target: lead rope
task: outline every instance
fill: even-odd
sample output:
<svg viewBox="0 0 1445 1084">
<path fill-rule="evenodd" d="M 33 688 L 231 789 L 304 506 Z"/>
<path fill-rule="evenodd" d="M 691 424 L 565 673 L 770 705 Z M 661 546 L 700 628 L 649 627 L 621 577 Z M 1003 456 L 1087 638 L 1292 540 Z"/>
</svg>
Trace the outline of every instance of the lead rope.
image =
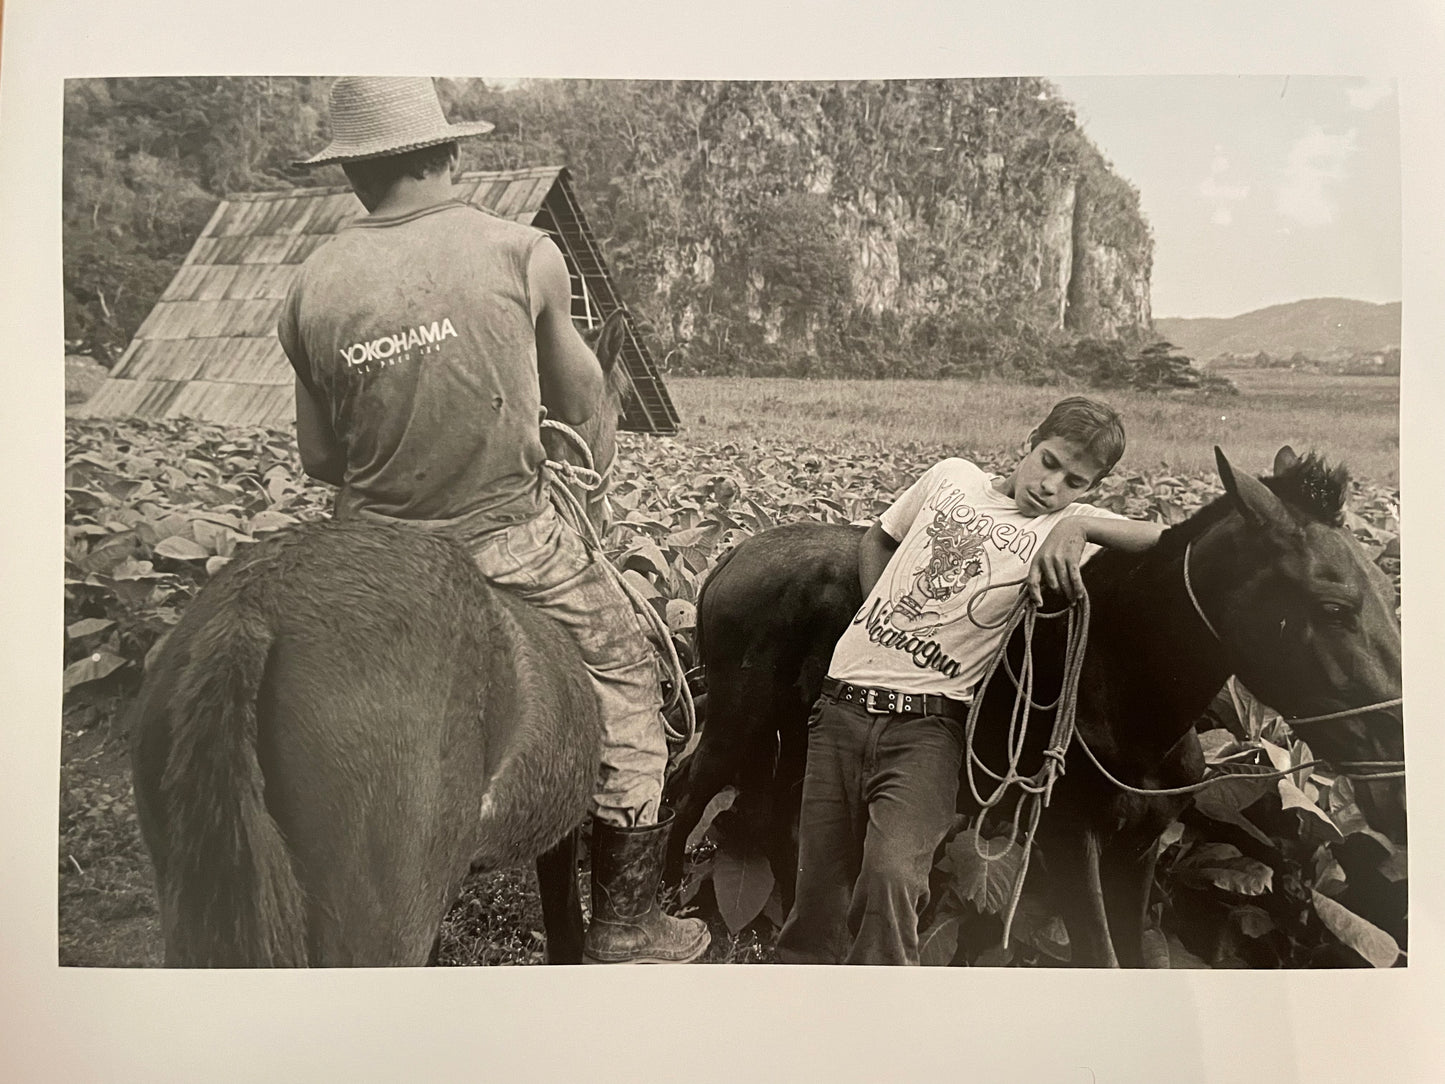
<svg viewBox="0 0 1445 1084">
<path fill-rule="evenodd" d="M 553 502 L 564 519 L 582 538 L 587 549 L 624 593 L 635 611 L 647 621 L 664 656 L 664 668 L 672 683 L 672 693 L 664 703 L 664 727 L 668 740 L 675 743 L 689 743 L 696 730 L 696 709 L 681 661 L 672 640 L 671 632 L 653 607 L 606 558 L 601 540 L 583 504 L 572 490 L 572 486 L 588 493 L 596 492 L 608 479 L 610 472 L 595 471 L 591 450 L 580 434 L 566 424 L 544 417 L 540 426 L 559 432 L 581 452 L 586 466 L 548 459 L 542 465 L 546 473 Z M 675 728 L 665 714 L 680 705 L 683 717 L 683 729 Z"/>
<path fill-rule="evenodd" d="M 1050 802 L 1054 782 L 1064 773 L 1067 748 L 1075 739 L 1093 765 L 1108 782 L 1128 793 L 1143 796 L 1191 795 L 1230 778 L 1246 778 L 1263 782 L 1290 776 L 1325 763 L 1316 759 L 1285 769 L 1259 773 L 1220 770 L 1193 785 L 1171 788 L 1141 788 L 1124 783 L 1105 768 L 1076 728 L 1078 682 L 1087 646 L 1090 609 L 1086 590 L 1066 610 L 1043 614 L 1023 592 L 1002 623 L 983 625 L 973 618 L 973 608 L 986 591 L 1022 585 L 1023 579 L 990 586 L 970 600 L 967 616 L 982 628 L 1002 628 L 1001 639 L 975 692 L 966 722 L 964 756 L 965 772 L 971 793 L 983 814 L 999 804 L 1011 787 L 1020 791 L 1012 819 L 1010 839 L 1017 840 L 1026 805 L 1028 814 L 1020 862 L 1005 913 L 1002 947 L 1007 949 L 1042 811 Z M 1016 688 L 1008 735 L 1008 765 L 1002 775 L 989 769 L 976 754 L 974 742 L 983 695 L 1001 664 Z M 1033 700 L 1033 632 L 1037 618 L 1052 619 L 1067 615 L 1064 674 L 1059 694 L 1053 705 L 1040 705 Z M 1017 772 L 1031 710 L 1057 709 L 1042 769 L 1028 777 Z M 1341 776 L 1370 780 L 1404 778 L 1403 761 L 1357 761 L 1335 765 Z M 1292 726 L 1344 718 L 1399 705 L 1402 699 L 1398 698 L 1321 715 L 1283 720 Z M 1189 575 L 1190 542 L 1186 547 L 1183 564 L 1184 585 L 1197 615 L 1217 641 L 1223 642 L 1197 601 Z M 1010 638 L 1021 624 L 1025 641 L 1019 671 L 1015 674 L 1006 662 Z M 1007 847 L 995 854 L 985 849 L 980 831 L 975 829 L 975 852 L 985 861 L 997 861 L 1009 852 Z M 998 784 L 988 796 L 981 794 L 974 774 L 975 766 Z M 1399 770 L 1351 772 L 1346 768 Z"/>
<path fill-rule="evenodd" d="M 1088 640 L 1089 600 L 1085 592 L 1067 610 L 1046 614 L 1039 611 L 1027 594 L 1022 592 L 1003 622 L 983 628 L 1002 628 L 1000 643 L 978 685 L 966 721 L 964 747 L 965 774 L 971 794 L 983 814 L 1001 803 L 1012 788 L 1019 792 L 1012 818 L 1011 839 L 1016 839 L 1027 808 L 1027 816 L 1020 861 L 1004 916 L 1003 947 L 1007 948 L 1013 922 L 1021 896 L 1042 811 L 1051 801 L 1054 783 L 1065 770 L 1064 758 L 1075 733 L 1077 688 Z M 1033 700 L 1033 636 L 1036 620 L 1067 616 L 1064 674 L 1049 742 L 1043 753 L 1043 766 L 1030 776 L 1018 772 L 1032 709 L 1048 710 Z M 1005 659 L 1010 638 L 1022 624 L 1025 648 L 1018 673 L 1009 673 L 1016 690 L 1009 723 L 1007 768 L 1001 775 L 988 768 L 975 751 L 975 740 L 984 691 Z M 985 849 L 980 831 L 975 830 L 975 852 L 985 861 L 1000 860 L 1009 848 L 993 854 Z M 998 783 L 988 795 L 981 794 L 975 768 Z M 986 590 L 1022 585 L 1023 579 L 989 586 Z M 982 597 L 983 591 L 968 604 L 971 621 L 974 603 Z"/>
</svg>

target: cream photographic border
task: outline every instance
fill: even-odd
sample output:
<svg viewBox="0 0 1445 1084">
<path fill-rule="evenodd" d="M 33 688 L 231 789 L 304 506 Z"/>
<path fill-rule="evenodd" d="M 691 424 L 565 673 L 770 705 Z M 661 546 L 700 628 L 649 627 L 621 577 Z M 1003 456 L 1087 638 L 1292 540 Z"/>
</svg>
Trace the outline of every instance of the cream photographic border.
<svg viewBox="0 0 1445 1084">
<path fill-rule="evenodd" d="M 1433 554 L 1445 517 L 1432 486 L 1441 451 L 1442 378 L 1432 370 L 1445 361 L 1445 210 L 1439 198 L 1445 146 L 1445 9 L 1419 0 L 1195 4 L 950 2 L 525 4 L 460 2 L 319 4 L 313 0 L 261 0 L 212 8 L 170 0 L 13 0 L 5 11 L 0 76 L 0 294 L 5 355 L 0 430 L 9 485 L 4 504 L 4 717 L 0 746 L 0 1076 L 14 1080 L 441 1079 L 612 1081 L 997 1080 L 1058 1081 L 1425 1081 L 1445 1079 L 1438 1009 L 1441 987 L 1442 735 L 1434 717 L 1445 700 L 1445 674 L 1435 658 L 1445 587 Z M 812 78 L 1170 73 L 1343 74 L 1398 77 L 1403 161 L 1403 336 L 1401 484 L 1409 527 L 1403 540 L 1406 728 L 1410 770 L 1411 964 L 1391 972 L 1102 972 L 941 969 L 914 971 L 750 967 L 499 969 L 262 973 L 60 969 L 56 964 L 56 794 L 59 753 L 63 425 L 60 194 L 63 79 L 94 75 L 338 73 L 348 71 L 503 77 Z"/>
</svg>

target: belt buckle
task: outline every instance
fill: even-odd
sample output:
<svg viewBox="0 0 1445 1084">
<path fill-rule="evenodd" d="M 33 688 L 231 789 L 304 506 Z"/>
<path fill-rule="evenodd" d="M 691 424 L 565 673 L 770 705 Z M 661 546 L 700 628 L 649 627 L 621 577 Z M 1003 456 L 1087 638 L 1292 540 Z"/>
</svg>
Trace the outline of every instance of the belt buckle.
<svg viewBox="0 0 1445 1084">
<path fill-rule="evenodd" d="M 878 707 L 875 702 L 876 697 L 880 690 L 871 687 L 866 690 L 864 700 L 864 707 L 866 712 L 877 714 L 883 714 L 892 709 Z"/>
</svg>

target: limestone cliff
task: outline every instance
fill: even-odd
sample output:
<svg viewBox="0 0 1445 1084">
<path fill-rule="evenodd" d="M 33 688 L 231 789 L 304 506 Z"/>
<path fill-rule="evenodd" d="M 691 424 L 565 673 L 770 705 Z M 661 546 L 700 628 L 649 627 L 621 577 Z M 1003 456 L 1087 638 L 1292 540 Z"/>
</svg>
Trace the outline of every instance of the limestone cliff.
<svg viewBox="0 0 1445 1084">
<path fill-rule="evenodd" d="M 999 355 L 998 344 L 1053 336 L 1124 337 L 1148 332 L 1152 243 L 1133 188 L 1111 169 L 1077 126 L 1072 109 L 1045 80 L 1025 79 L 834 82 L 588 82 L 532 85 L 490 101 L 503 141 L 476 150 L 481 165 L 515 164 L 516 139 L 540 154 L 528 132 L 548 129 L 550 146 L 573 166 L 586 207 L 632 304 L 650 324 L 660 350 L 699 370 L 887 373 L 921 371 L 912 361 L 923 354 L 974 371 Z"/>
</svg>

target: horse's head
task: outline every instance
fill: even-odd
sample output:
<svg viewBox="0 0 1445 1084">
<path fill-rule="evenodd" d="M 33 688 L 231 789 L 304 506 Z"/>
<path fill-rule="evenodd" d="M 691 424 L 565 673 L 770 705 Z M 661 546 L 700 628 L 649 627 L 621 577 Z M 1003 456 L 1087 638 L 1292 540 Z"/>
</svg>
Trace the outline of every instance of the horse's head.
<svg viewBox="0 0 1445 1084">
<path fill-rule="evenodd" d="M 611 514 L 607 496 L 616 448 L 616 436 L 626 400 L 632 389 L 631 380 L 620 358 L 626 334 L 626 318 L 622 309 L 614 311 L 595 331 L 584 332 L 584 337 L 598 358 L 604 377 L 601 398 L 588 420 L 574 428 L 590 450 L 593 467 L 602 477 L 602 486 L 591 492 L 573 491 L 587 509 L 588 517 L 600 534 L 605 534 L 610 523 Z M 584 456 L 570 439 L 556 429 L 543 428 L 542 441 L 547 457 L 554 461 L 584 465 Z"/>
<path fill-rule="evenodd" d="M 1276 456 L 1273 477 L 1262 481 L 1235 472 L 1221 451 L 1215 449 L 1219 472 L 1234 512 L 1198 543 L 1233 568 L 1230 587 L 1222 583 L 1215 624 L 1239 676 L 1253 693 L 1286 716 L 1302 719 L 1297 731 L 1316 753 L 1336 763 L 1403 759 L 1402 711 L 1398 705 L 1372 708 L 1401 696 L 1401 644 L 1393 587 L 1388 577 L 1373 564 L 1344 522 L 1344 498 L 1349 478 L 1342 468 L 1330 469 L 1312 453 L 1301 460 L 1287 445 Z M 1307 724 L 1303 719 L 1361 709 L 1365 711 Z M 1394 788 L 1399 795 L 1399 814 L 1403 816 L 1403 788 Z M 1394 811 L 1380 810 L 1383 828 Z"/>
</svg>

